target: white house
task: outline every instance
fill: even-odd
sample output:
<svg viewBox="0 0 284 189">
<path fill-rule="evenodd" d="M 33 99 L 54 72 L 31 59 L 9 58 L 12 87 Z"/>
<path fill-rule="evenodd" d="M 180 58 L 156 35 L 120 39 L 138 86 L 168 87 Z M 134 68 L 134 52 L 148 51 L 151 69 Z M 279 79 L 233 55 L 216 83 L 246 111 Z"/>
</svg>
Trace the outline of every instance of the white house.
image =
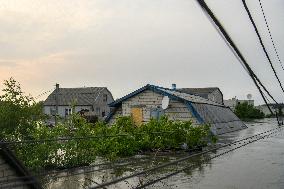
<svg viewBox="0 0 284 189">
<path fill-rule="evenodd" d="M 226 100 L 224 100 L 224 105 L 231 108 L 231 110 L 232 110 L 234 111 L 236 106 L 239 104 L 247 102 L 246 103 L 250 104 L 248 105 L 253 105 L 254 107 L 254 100 L 240 100 L 235 97 L 234 98 Z"/>
<path fill-rule="evenodd" d="M 108 104 L 114 101 L 113 97 L 110 91 L 105 87 L 94 87 L 72 88 L 60 88 L 58 84 L 57 84 L 55 89 L 48 97 L 44 102 L 44 113 L 48 115 L 57 115 L 61 117 L 61 118 L 65 118 L 72 113 L 72 106 L 74 106 L 74 110 L 76 113 L 82 111 L 89 112 L 93 115 L 97 116 L 100 120 L 110 113 L 110 108 Z"/>
</svg>

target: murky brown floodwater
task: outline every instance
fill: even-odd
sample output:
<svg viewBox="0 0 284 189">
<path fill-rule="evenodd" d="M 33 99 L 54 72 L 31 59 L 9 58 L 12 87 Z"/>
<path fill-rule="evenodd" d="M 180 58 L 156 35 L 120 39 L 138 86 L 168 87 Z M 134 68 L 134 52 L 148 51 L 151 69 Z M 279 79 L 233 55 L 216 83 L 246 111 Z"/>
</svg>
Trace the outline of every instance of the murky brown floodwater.
<svg viewBox="0 0 284 189">
<path fill-rule="evenodd" d="M 145 175 L 116 184 L 109 188 L 135 188 L 140 183 L 145 183 L 162 175 L 173 172 L 177 169 L 191 164 L 193 168 L 184 172 L 157 183 L 147 188 L 178 188 L 183 189 L 187 188 L 214 189 L 225 189 L 254 188 L 258 189 L 263 188 L 268 188 L 277 189 L 284 188 L 284 130 L 268 138 L 260 140 L 212 160 L 203 162 L 204 156 L 195 158 L 177 165 L 166 168 L 150 175 Z M 113 168 L 108 165 L 103 165 L 85 169 L 89 173 L 80 174 L 85 170 L 81 169 L 71 173 L 76 175 L 65 177 L 66 173 L 61 173 L 62 178 L 47 178 L 45 188 L 64 188 L 68 189 L 83 188 L 88 188 L 102 182 L 111 180 L 115 178 L 131 174 L 156 165 L 165 163 L 187 155 L 188 153 L 181 152 L 176 154 L 168 154 L 153 156 L 138 156 L 134 158 L 123 160 L 120 163 L 112 164 Z M 265 119 L 257 123 L 246 123 L 249 128 L 238 132 L 230 133 L 220 136 L 219 143 L 223 143 L 241 139 L 277 127 L 276 119 Z M 209 153 L 207 156 L 213 155 Z"/>
</svg>

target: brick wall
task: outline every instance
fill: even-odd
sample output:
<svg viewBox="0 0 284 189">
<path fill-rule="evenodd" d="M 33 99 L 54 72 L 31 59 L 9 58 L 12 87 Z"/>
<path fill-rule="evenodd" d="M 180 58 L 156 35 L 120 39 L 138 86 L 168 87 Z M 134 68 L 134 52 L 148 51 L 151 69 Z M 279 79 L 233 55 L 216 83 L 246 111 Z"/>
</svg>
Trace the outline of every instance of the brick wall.
<svg viewBox="0 0 284 189">
<path fill-rule="evenodd" d="M 21 180 L 19 180 L 19 176 L 20 177 L 16 171 L 12 166 L 11 163 L 7 162 L 1 154 L 0 157 L 0 188 L 26 189 L 30 188 Z"/>
</svg>

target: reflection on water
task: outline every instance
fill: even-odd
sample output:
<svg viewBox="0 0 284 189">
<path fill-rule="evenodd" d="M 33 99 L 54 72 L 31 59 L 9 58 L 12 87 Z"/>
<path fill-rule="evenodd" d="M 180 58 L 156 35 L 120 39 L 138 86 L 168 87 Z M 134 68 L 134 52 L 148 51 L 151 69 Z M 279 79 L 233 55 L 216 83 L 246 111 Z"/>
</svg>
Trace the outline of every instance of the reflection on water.
<svg viewBox="0 0 284 189">
<path fill-rule="evenodd" d="M 284 143 L 284 133 L 280 132 L 278 135 L 267 139 L 264 139 L 210 161 L 205 161 L 211 154 L 193 158 L 187 161 L 182 162 L 177 165 L 173 165 L 150 174 L 147 174 L 124 181 L 108 188 L 134 188 L 140 184 L 147 182 L 168 174 L 186 166 L 190 165 L 190 169 L 185 170 L 184 172 L 164 180 L 149 187 L 150 188 L 214 188 L 218 189 L 227 188 L 284 188 L 284 183 L 282 179 L 284 175 L 284 151 L 283 147 Z M 51 174 L 47 177 L 43 178 L 45 188 L 64 188 L 69 189 L 82 188 L 86 188 L 120 177 L 132 174 L 188 155 L 188 152 L 179 152 L 174 154 L 160 154 L 139 156 L 123 159 L 118 162 L 101 164 L 101 166 L 92 166 L 74 170 L 61 172 L 57 174 Z M 253 123 L 246 123 L 249 128 L 238 132 L 229 133 L 219 136 L 218 143 L 222 144 L 243 138 L 277 127 L 276 119 L 266 119 L 261 122 Z"/>
</svg>

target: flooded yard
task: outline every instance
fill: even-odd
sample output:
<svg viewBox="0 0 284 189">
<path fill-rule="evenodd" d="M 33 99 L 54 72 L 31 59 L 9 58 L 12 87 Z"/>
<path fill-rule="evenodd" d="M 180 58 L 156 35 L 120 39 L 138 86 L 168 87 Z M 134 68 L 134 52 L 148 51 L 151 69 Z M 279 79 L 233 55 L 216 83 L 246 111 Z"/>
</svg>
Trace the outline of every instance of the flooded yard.
<svg viewBox="0 0 284 189">
<path fill-rule="evenodd" d="M 136 188 L 139 184 L 144 183 L 159 177 L 164 174 L 168 174 L 186 166 L 192 165 L 190 169 L 149 186 L 147 188 L 179 188 L 183 189 L 188 188 L 228 189 L 249 188 L 284 188 L 284 183 L 283 179 L 284 175 L 284 130 L 266 138 L 262 139 L 214 159 L 208 161 L 204 161 L 205 157 L 215 155 L 211 153 L 205 155 L 192 158 L 177 165 L 172 165 L 158 171 L 145 174 L 120 182 L 107 188 Z M 96 165 L 73 170 L 74 171 L 63 172 L 44 178 L 45 182 L 45 188 L 64 188 L 69 189 L 94 187 L 98 184 L 131 174 L 187 156 L 189 152 L 178 152 L 176 153 L 159 153 L 151 155 L 137 156 L 130 158 L 122 159 L 112 163 L 102 161 L 98 161 Z M 249 127 L 241 131 L 229 133 L 219 136 L 218 144 L 222 144 L 248 137 L 277 127 L 277 123 L 275 119 L 265 119 L 258 122 L 245 123 Z"/>
</svg>

